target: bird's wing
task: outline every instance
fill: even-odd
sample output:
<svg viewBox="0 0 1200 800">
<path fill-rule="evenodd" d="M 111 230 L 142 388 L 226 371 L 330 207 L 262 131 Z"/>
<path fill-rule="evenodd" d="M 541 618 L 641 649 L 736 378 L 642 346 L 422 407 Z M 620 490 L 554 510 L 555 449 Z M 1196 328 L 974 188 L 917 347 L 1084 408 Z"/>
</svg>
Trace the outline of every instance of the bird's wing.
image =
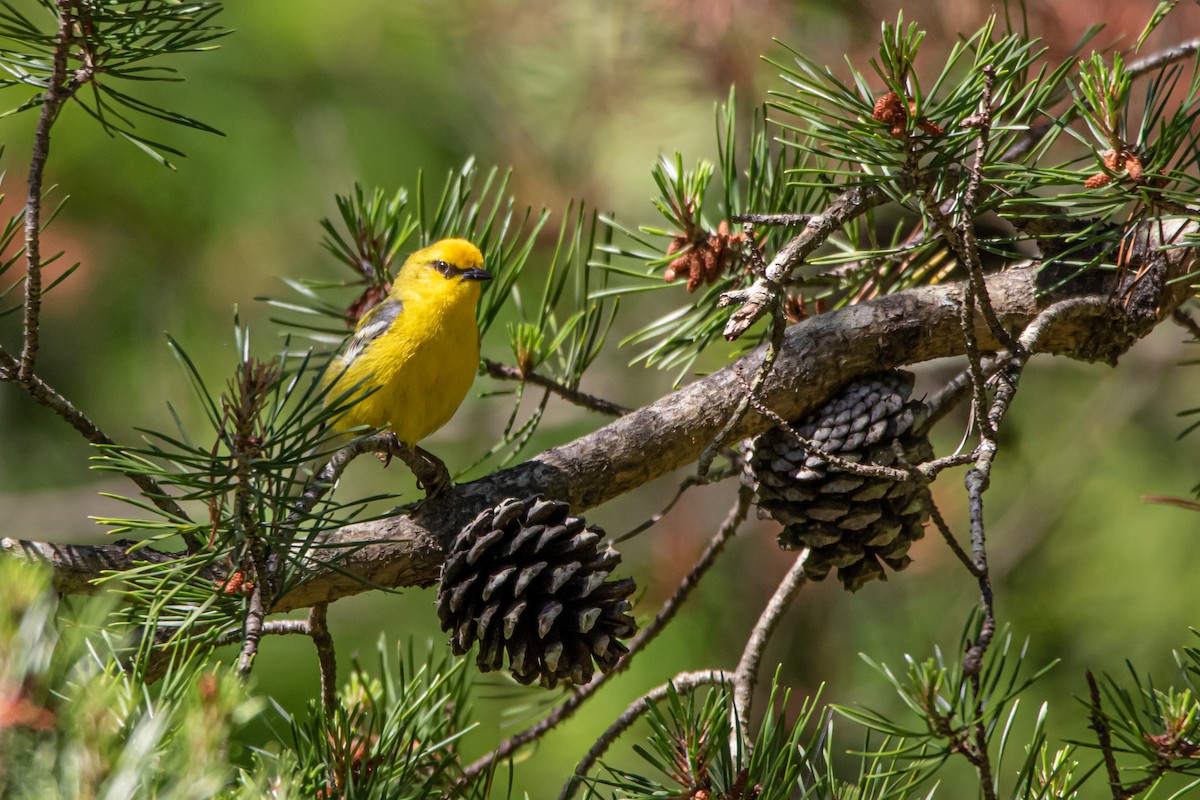
<svg viewBox="0 0 1200 800">
<path fill-rule="evenodd" d="M 403 309 L 403 303 L 398 299 L 388 298 L 377 305 L 361 318 L 353 336 L 347 345 L 341 357 L 346 363 L 350 362 L 367 348 L 371 342 L 386 332 L 401 313 Z"/>
</svg>

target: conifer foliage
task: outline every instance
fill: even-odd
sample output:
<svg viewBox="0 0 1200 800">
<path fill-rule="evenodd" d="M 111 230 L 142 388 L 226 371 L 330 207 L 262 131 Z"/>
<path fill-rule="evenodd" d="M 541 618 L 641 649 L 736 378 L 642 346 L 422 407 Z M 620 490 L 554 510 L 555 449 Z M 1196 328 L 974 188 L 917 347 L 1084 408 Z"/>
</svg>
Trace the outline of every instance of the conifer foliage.
<svg viewBox="0 0 1200 800">
<path fill-rule="evenodd" d="M 1160 1 L 1128 52 L 1090 52 L 1091 37 L 1063 60 L 1012 20 L 993 17 L 960 37 L 937 64 L 920 27 L 900 17 L 882 23 L 877 57 L 831 69 L 783 45 L 770 56 L 781 77 L 765 106 L 739 115 L 733 92 L 718 110 L 715 160 L 664 155 L 648 170 L 658 224 L 632 225 L 578 202 L 539 210 L 517 202 L 511 173 L 466 161 L 441 182 L 418 176 L 413 190 L 353 187 L 319 226 L 333 263 L 326 277 L 285 276 L 287 296 L 266 298 L 285 336 L 264 355 L 239 319 L 228 377 L 207 375 L 180 340 L 168 340 L 193 391 L 193 414 L 173 413 L 177 430 L 142 430 L 138 442 L 118 442 L 48 380 L 42 357 L 42 300 L 80 265 L 46 280 L 50 139 L 69 110 L 105 134 L 168 166 L 180 150 L 143 130 L 218 129 L 160 104 L 188 61 L 229 39 L 216 1 L 30 0 L 0 5 L 0 91 L 8 112 L 37 119 L 30 139 L 6 143 L 5 164 L 27 159 L 28 195 L 0 230 L 0 309 L 15 333 L 0 343 L 0 390 L 27 395 L 92 445 L 92 468 L 129 481 L 125 515 L 98 520 L 120 540 L 94 547 L 0 538 L 0 795 L 5 797 L 478 798 L 506 796 L 527 749 L 584 706 L 612 722 L 560 777 L 561 796 L 743 800 L 934 798 L 959 763 L 980 797 L 1187 796 L 1200 786 L 1200 647 L 1184 647 L 1172 682 L 1088 673 L 1079 681 L 1089 725 L 1060 740 L 1051 737 L 1046 703 L 1023 728 L 1016 723 L 1045 672 L 997 612 L 984 501 L 1026 365 L 1036 352 L 1110 362 L 1168 318 L 1200 339 L 1186 305 L 1194 301 L 1200 196 L 1200 42 L 1148 54 L 1138 49 L 1177 5 Z M 353 324 L 389 290 L 402 255 L 450 235 L 475 241 L 492 276 L 477 310 L 481 331 L 507 339 L 511 360 L 482 362 L 491 402 L 511 403 L 493 445 L 477 449 L 468 480 L 439 497 L 363 496 L 342 476 L 353 459 L 371 452 L 419 470 L 419 454 L 380 431 L 330 432 L 356 391 L 332 397 L 324 369 Z M 956 649 L 904 656 L 901 668 L 869 660 L 900 712 L 827 704 L 772 681 L 765 709 L 754 710 L 766 649 L 794 597 L 834 571 L 848 590 L 883 591 L 877 579 L 912 580 L 910 545 L 923 537 L 945 548 L 974 593 Z M 677 674 L 616 713 L 591 700 L 660 636 L 757 506 L 780 525 L 779 543 L 796 557 L 754 626 L 711 666 Z M 733 507 L 701 556 L 658 608 L 636 589 L 654 579 L 621 562 L 615 545 L 652 527 L 662 514 L 614 540 L 583 520 L 597 506 L 683 466 L 692 471 L 679 490 L 722 483 Z M 439 583 L 436 612 L 447 639 L 423 648 L 381 641 L 378 661 L 338 678 L 337 631 L 329 626 L 329 604 L 362 591 Z M 301 635 L 317 654 L 311 703 L 287 714 L 255 680 L 256 658 L 279 635 Z M 637 410 L 581 388 L 590 367 L 615 351 L 628 369 L 663 368 L 683 388 Z M 515 710 L 542 714 L 521 730 L 476 730 L 471 703 L 499 678 Z M 529 446 L 556 404 L 590 433 L 534 455 Z M 958 406 L 968 407 L 969 430 L 958 449 L 936 453 L 928 434 Z M 959 375 L 922 393 L 901 365 L 953 357 Z M 630 311 L 647 292 L 666 310 L 652 320 Z M 613 742 L 638 735 L 632 762 L 609 755 Z M 934 487 L 956 494 L 953 515 L 939 509 Z M 472 667 L 508 674 L 481 685 Z"/>
</svg>

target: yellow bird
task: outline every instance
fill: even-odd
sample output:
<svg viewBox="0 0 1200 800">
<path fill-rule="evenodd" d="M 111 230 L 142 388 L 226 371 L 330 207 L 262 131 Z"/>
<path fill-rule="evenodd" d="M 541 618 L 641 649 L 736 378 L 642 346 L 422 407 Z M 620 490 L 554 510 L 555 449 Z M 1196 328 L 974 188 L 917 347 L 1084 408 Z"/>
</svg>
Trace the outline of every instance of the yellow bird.
<svg viewBox="0 0 1200 800">
<path fill-rule="evenodd" d="M 387 297 L 359 320 L 353 337 L 329 367 L 329 403 L 344 397 L 353 403 L 333 422 L 334 428 L 343 431 L 362 426 L 385 429 L 435 463 L 449 482 L 443 465 L 415 445 L 450 421 L 472 384 L 479 365 L 480 341 L 475 309 L 481 292 L 481 282 L 492 277 L 484 268 L 481 251 L 465 239 L 444 239 L 407 257 Z M 432 495 L 445 486 L 426 487 Z"/>
</svg>

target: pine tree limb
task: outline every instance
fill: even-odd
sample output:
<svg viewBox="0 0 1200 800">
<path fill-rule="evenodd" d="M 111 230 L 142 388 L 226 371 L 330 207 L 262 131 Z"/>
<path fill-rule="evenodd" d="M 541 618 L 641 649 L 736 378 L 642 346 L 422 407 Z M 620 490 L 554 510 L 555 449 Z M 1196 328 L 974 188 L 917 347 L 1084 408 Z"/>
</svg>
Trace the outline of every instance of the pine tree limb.
<svg viewBox="0 0 1200 800">
<path fill-rule="evenodd" d="M 269 611 L 278 613 L 367 591 L 372 587 L 426 586 L 436 582 L 443 557 L 442 545 L 482 509 L 507 498 L 540 492 L 548 498 L 564 500 L 579 514 L 697 459 L 741 400 L 740 375 L 759 366 L 763 357 L 763 347 L 732 364 L 574 441 L 546 451 L 524 463 L 457 487 L 409 514 L 346 527 L 329 535 L 308 551 L 312 577 L 275 599 Z M 779 358 L 762 391 L 761 402 L 785 419 L 799 417 L 819 406 L 839 386 L 861 374 L 963 353 L 958 311 L 965 286 L 955 283 L 906 291 L 814 317 L 788 328 Z M 1076 296 L 1090 300 L 1053 318 L 1037 342 L 1036 351 L 1111 363 L 1177 307 L 1187 288 L 1162 281 L 1163 292 L 1120 306 L 1111 305 L 1112 286 L 1093 286 Z M 53 564 L 61 591 L 83 591 L 102 569 L 125 569 L 140 560 L 165 560 L 171 556 L 146 547 L 129 554 L 123 545 L 59 545 L 3 539 L 0 550 Z M 1008 330 L 1023 329 L 1056 298 L 1040 296 L 1037 265 L 1025 265 L 988 276 L 988 292 L 1000 321 Z M 1194 258 L 1189 248 L 1162 253 L 1167 278 L 1190 270 Z M 759 414 L 748 414 L 731 434 L 739 438 L 756 435 L 770 426 Z M 981 319 L 976 322 L 980 349 L 994 353 L 1000 346 Z"/>
</svg>

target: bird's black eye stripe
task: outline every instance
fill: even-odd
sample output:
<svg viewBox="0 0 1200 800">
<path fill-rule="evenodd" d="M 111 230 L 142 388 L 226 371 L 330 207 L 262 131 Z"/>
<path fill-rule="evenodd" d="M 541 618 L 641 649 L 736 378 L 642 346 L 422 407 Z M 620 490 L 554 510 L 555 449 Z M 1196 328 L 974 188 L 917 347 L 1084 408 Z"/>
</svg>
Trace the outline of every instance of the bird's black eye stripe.
<svg viewBox="0 0 1200 800">
<path fill-rule="evenodd" d="M 462 274 L 463 270 L 442 260 L 433 260 L 431 266 L 445 277 L 451 278 Z"/>
</svg>

